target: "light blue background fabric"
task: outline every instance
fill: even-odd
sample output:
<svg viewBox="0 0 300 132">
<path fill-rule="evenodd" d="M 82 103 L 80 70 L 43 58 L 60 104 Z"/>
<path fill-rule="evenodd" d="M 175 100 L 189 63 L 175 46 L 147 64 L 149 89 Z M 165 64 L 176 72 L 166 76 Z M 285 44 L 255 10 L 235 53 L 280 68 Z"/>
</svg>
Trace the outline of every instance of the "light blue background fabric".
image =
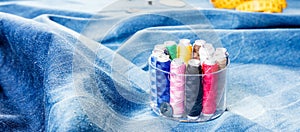
<svg viewBox="0 0 300 132">
<path fill-rule="evenodd" d="M 142 0 L 99 1 L 93 0 L 86 2 L 77 0 L 61 1 L 48 1 L 0 1 L 0 123 L 0 131 L 299 131 L 300 91 L 300 7 L 300 2 L 293 0 L 288 0 L 288 7 L 282 14 L 256 13 L 239 12 L 232 10 L 214 9 L 207 0 L 186 0 L 186 6 L 182 8 L 168 7 L 154 1 L 152 7 Z M 193 42 L 197 39 L 203 39 L 213 44 L 217 47 L 226 47 L 230 55 L 231 63 L 229 68 L 227 94 L 227 110 L 220 118 L 204 123 L 181 123 L 157 116 L 151 110 L 149 104 L 149 77 L 147 60 L 155 44 L 160 44 L 167 40 L 173 40 L 177 41 L 182 38 L 188 38 Z"/>
</svg>

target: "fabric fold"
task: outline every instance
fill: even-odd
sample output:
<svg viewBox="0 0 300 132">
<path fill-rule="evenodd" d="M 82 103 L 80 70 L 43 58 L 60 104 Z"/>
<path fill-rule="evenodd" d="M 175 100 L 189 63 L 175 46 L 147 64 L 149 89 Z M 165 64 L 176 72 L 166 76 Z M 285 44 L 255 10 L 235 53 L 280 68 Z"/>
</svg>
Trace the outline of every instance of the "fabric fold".
<svg viewBox="0 0 300 132">
<path fill-rule="evenodd" d="M 297 89 L 299 85 L 300 47 L 299 12 L 294 14 L 286 14 L 248 13 L 229 10 L 220 10 L 209 8 L 201 9 L 195 8 L 176 10 L 155 10 L 133 13 L 124 12 L 127 8 L 115 3 L 120 9 L 116 11 L 84 12 L 71 8 L 57 10 L 35 5 L 22 4 L 15 1 L 11 3 L 0 3 L 0 127 L 0 131 L 199 131 L 278 131 L 282 130 L 293 131 L 299 130 L 297 120 L 298 113 L 300 107 Z M 228 110 L 220 118 L 204 123 L 182 123 L 155 115 L 150 108 L 150 88 L 148 68 L 148 59 L 154 46 L 169 40 L 175 41 L 186 37 L 192 42 L 198 39 L 203 39 L 218 46 L 227 48 L 230 54 L 231 64 L 229 69 L 227 102 Z M 121 12 L 127 15 L 116 15 Z M 265 111 L 260 113 L 256 109 Z"/>
</svg>

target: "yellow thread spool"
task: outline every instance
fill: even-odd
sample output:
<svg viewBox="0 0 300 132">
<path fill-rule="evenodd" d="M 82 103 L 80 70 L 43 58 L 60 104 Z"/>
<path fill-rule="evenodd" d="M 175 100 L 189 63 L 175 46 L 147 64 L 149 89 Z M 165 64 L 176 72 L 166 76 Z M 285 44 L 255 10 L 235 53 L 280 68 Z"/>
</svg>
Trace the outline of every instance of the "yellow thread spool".
<svg viewBox="0 0 300 132">
<path fill-rule="evenodd" d="M 181 45 L 177 47 L 178 53 L 177 51 L 178 58 L 181 58 L 184 62 L 186 65 L 191 58 L 192 52 L 192 46 L 185 46 Z"/>
<path fill-rule="evenodd" d="M 186 65 L 188 62 L 192 57 L 192 45 L 190 44 L 190 40 L 186 39 L 181 39 L 178 45 L 177 46 L 177 58 L 181 58 L 185 63 Z"/>
</svg>

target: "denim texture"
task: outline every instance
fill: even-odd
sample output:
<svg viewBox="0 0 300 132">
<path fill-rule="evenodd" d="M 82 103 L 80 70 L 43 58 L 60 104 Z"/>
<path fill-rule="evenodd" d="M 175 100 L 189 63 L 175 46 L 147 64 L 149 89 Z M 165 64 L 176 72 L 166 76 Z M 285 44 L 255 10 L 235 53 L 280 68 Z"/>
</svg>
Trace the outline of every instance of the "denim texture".
<svg viewBox="0 0 300 132">
<path fill-rule="evenodd" d="M 300 105 L 300 2 L 293 0 L 287 0 L 289 6 L 280 14 L 239 12 L 232 10 L 215 9 L 205 0 L 186 0 L 186 8 L 168 8 L 157 3 L 151 6 L 137 0 L 125 1 L 101 1 L 92 0 L 86 3 L 78 0 L 62 1 L 9 1 L 1 0 L 0 5 L 0 131 L 136 131 L 263 131 L 300 131 L 299 113 Z M 165 41 L 170 40 L 177 41 L 182 38 L 188 38 L 193 42 L 198 39 L 203 39 L 218 46 L 228 48 L 231 62 L 228 70 L 227 87 L 227 111 L 217 119 L 203 123 L 182 123 L 157 116 L 151 110 L 149 105 L 150 97 L 150 84 L 148 68 L 148 59 L 155 44 L 161 44 Z"/>
</svg>

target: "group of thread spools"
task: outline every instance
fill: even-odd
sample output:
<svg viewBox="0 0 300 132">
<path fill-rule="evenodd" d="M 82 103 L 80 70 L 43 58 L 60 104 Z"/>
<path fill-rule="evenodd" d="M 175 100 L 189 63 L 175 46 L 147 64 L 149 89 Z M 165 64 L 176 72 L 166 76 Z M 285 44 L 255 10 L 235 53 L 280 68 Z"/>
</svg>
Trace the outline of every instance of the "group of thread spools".
<svg viewBox="0 0 300 132">
<path fill-rule="evenodd" d="M 231 9 L 235 9 L 239 11 L 258 12 L 275 13 L 279 13 L 283 11 L 287 6 L 287 4 L 286 0 L 210 0 L 214 7 L 218 8 Z"/>
<path fill-rule="evenodd" d="M 154 111 L 164 116 L 176 118 L 187 118 L 187 120 L 198 120 L 200 116 L 205 116 L 210 117 L 214 115 L 217 109 L 224 111 L 225 109 L 225 88 L 226 68 L 228 64 L 228 53 L 226 48 L 219 47 L 215 48 L 212 44 L 208 43 L 204 40 L 196 40 L 192 45 L 189 39 L 180 39 L 178 43 L 174 41 L 166 41 L 162 44 L 155 45 L 151 55 L 149 59 L 151 84 L 151 106 Z"/>
</svg>

